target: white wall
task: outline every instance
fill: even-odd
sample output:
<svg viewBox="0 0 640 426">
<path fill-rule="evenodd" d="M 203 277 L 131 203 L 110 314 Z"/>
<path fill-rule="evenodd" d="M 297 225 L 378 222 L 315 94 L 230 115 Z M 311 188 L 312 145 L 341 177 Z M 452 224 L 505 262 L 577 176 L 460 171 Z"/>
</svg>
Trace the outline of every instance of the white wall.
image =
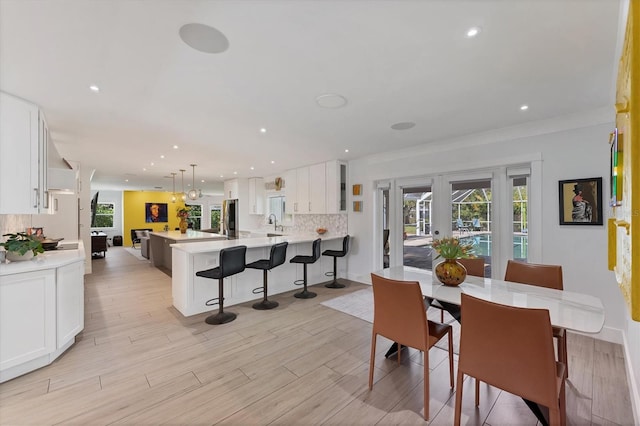
<svg viewBox="0 0 640 426">
<path fill-rule="evenodd" d="M 586 293 L 600 298 L 605 306 L 606 318 L 602 338 L 622 344 L 622 331 L 626 325 L 627 312 L 613 275 L 607 268 L 607 234 L 604 226 L 560 226 L 558 214 L 558 180 L 579 178 L 602 177 L 606 197 L 609 168 L 608 136 L 613 127 L 613 113 L 607 120 L 600 114 L 580 118 L 570 117 L 562 123 L 558 120 L 538 123 L 538 128 L 529 124 L 519 129 L 514 128 L 460 139 L 454 142 L 420 146 L 414 149 L 374 156 L 349 162 L 350 182 L 364 184 L 364 194 L 362 199 L 366 208 L 362 213 L 349 212 L 349 231 L 355 238 L 348 260 L 349 276 L 354 279 L 373 271 L 373 236 L 377 231 L 374 224 L 374 180 L 428 175 L 516 163 L 524 159 L 539 155 L 542 159 L 542 243 L 543 247 L 542 262 L 563 265 L 565 290 Z M 569 130 L 562 128 L 577 125 L 583 126 Z M 609 212 L 604 208 L 604 223 Z M 499 140 L 491 144 L 490 139 Z M 471 144 L 481 142 L 476 147 Z"/>
<path fill-rule="evenodd" d="M 114 214 L 113 227 L 109 228 L 99 228 L 91 227 L 91 231 L 101 231 L 107 234 L 108 241 L 111 243 L 114 236 L 124 236 L 122 229 L 123 227 L 123 191 L 101 190 L 97 191 L 93 190 L 91 192 L 90 199 L 93 199 L 96 192 L 99 192 L 98 198 L 98 202 L 114 203 L 114 207 L 115 209 Z"/>
</svg>

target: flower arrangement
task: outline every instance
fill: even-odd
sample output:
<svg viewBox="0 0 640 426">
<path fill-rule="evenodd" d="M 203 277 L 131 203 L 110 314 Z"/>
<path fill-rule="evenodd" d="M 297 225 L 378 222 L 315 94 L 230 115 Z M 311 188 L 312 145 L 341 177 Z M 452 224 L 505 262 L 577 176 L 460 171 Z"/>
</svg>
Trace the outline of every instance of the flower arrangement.
<svg viewBox="0 0 640 426">
<path fill-rule="evenodd" d="M 460 238 L 453 237 L 449 238 L 445 238 L 433 240 L 432 247 L 438 254 L 438 255 L 435 259 L 442 257 L 446 259 L 475 258 L 473 243 L 471 242 L 461 242 Z"/>
<path fill-rule="evenodd" d="M 187 206 L 180 206 L 176 208 L 177 214 L 176 216 L 181 219 L 186 219 L 189 217 L 189 213 L 191 210 L 191 208 Z"/>
</svg>

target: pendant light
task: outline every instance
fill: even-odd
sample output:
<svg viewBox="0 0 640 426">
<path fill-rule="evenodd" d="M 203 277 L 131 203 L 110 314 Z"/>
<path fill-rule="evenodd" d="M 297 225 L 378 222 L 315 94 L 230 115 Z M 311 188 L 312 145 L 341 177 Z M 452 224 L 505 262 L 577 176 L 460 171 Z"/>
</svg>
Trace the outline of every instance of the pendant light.
<svg viewBox="0 0 640 426">
<path fill-rule="evenodd" d="M 188 197 L 190 200 L 194 200 L 198 199 L 198 192 L 195 188 L 195 170 L 196 164 L 190 164 L 192 168 L 192 187 L 190 191 L 188 193 Z"/>
<path fill-rule="evenodd" d="M 187 170 L 183 169 L 180 169 L 180 171 L 182 175 L 182 188 L 181 199 L 183 202 L 187 200 L 186 199 L 187 197 L 185 192 L 184 191 L 184 172 Z"/>
<path fill-rule="evenodd" d="M 173 190 L 171 200 L 172 203 L 174 203 L 176 202 L 175 185 L 175 177 L 177 173 L 173 172 L 171 173 L 172 177 L 173 185 Z"/>
</svg>

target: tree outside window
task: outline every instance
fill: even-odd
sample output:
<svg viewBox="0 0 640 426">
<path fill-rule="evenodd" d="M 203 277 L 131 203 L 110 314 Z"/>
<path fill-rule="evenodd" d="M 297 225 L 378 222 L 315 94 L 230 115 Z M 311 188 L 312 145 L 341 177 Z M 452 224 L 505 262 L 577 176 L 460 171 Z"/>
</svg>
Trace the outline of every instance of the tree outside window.
<svg viewBox="0 0 640 426">
<path fill-rule="evenodd" d="M 212 207 L 211 212 L 211 228 L 214 229 L 220 229 L 220 225 L 221 213 L 220 207 Z"/>
<path fill-rule="evenodd" d="M 95 221 L 92 227 L 103 228 L 112 228 L 114 223 L 114 215 L 115 207 L 114 203 L 106 202 L 98 202 L 96 208 Z"/>
<path fill-rule="evenodd" d="M 185 204 L 191 208 L 191 210 L 189 213 L 189 217 L 187 220 L 193 230 L 201 230 L 202 209 L 202 205 L 198 204 Z"/>
</svg>

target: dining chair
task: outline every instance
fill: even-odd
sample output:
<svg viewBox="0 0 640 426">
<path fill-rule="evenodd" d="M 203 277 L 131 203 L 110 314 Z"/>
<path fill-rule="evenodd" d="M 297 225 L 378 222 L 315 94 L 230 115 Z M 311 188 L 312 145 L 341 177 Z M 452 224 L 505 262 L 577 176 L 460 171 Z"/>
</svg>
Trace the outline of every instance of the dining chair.
<svg viewBox="0 0 640 426">
<path fill-rule="evenodd" d="M 454 425 L 460 425 L 464 375 L 474 377 L 477 383 L 481 381 L 535 403 L 549 408 L 549 425 L 564 425 L 566 417 L 565 402 L 565 365 L 555 359 L 553 343 L 553 334 L 548 311 L 544 309 L 523 308 L 507 306 L 475 298 L 463 293 L 461 297 L 461 308 L 464 321 L 461 330 L 455 403 Z M 476 387 L 476 407 L 480 403 Z"/>
<path fill-rule="evenodd" d="M 485 273 L 485 259 L 481 257 L 475 258 L 457 259 L 457 261 L 464 266 L 466 270 L 468 275 L 480 277 L 484 277 Z M 444 322 L 444 313 L 446 309 L 436 300 L 433 300 L 431 304 L 432 307 L 441 311 L 441 322 Z"/>
<path fill-rule="evenodd" d="M 507 266 L 504 280 L 514 282 L 532 285 L 559 290 L 563 290 L 563 280 L 562 267 L 559 265 L 551 265 L 527 263 L 517 261 L 509 260 Z M 565 364 L 567 377 L 568 375 L 568 359 L 566 337 L 566 329 L 559 327 L 553 327 L 554 337 L 557 338 L 558 356 L 558 360 Z"/>
<path fill-rule="evenodd" d="M 380 335 L 396 342 L 400 347 L 405 346 L 417 349 L 424 353 L 423 365 L 424 369 L 424 419 L 429 420 L 429 349 L 444 337 L 448 335 L 448 347 L 450 378 L 450 387 L 454 389 L 453 364 L 452 328 L 449 324 L 440 324 L 427 320 L 423 302 L 422 294 L 418 281 L 398 281 L 371 274 L 374 299 L 374 311 L 369 376 L 369 389 L 373 389 L 373 381 L 376 347 L 376 337 Z M 401 352 L 399 348 L 397 360 L 401 361 Z"/>
</svg>

